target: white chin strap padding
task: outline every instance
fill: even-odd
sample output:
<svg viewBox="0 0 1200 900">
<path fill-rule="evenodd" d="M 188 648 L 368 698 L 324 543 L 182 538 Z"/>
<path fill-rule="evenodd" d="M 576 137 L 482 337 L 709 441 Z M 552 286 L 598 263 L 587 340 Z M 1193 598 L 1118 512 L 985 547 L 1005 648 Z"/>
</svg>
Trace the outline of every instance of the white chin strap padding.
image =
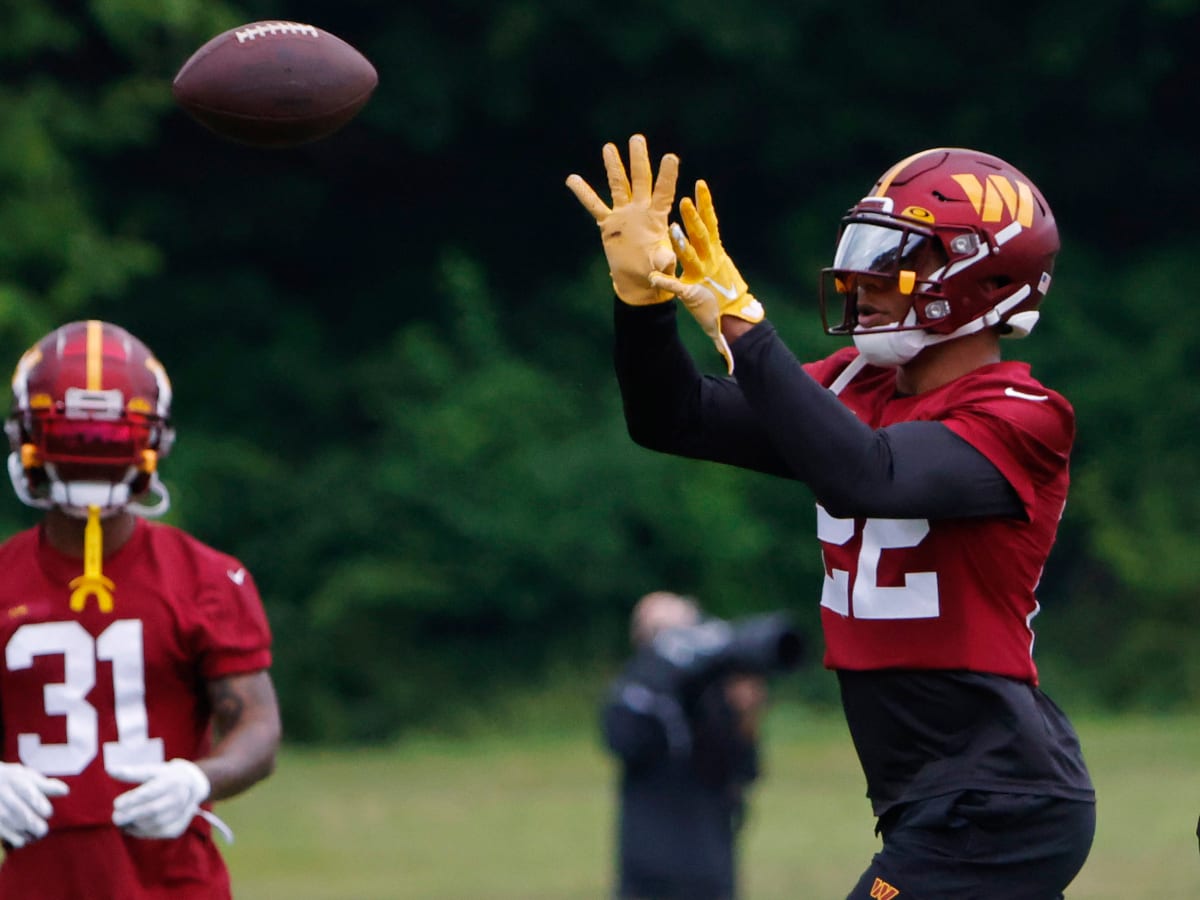
<svg viewBox="0 0 1200 900">
<path fill-rule="evenodd" d="M 1003 314 L 1023 302 L 1030 294 L 1030 287 L 1026 285 L 985 314 L 970 321 L 948 334 L 931 334 L 921 329 L 895 330 L 900 325 L 891 325 L 888 330 L 882 329 L 853 335 L 855 346 L 869 364 L 884 367 L 901 366 L 911 361 L 926 347 L 952 340 L 1000 324 Z M 1003 323 L 1010 329 L 1005 336 L 1016 338 L 1026 337 L 1037 323 L 1040 313 L 1035 309 L 1012 314 Z M 909 326 L 916 324 L 915 310 L 910 309 L 902 325 Z"/>
<path fill-rule="evenodd" d="M 130 484 L 126 482 L 61 481 L 55 477 L 51 466 L 47 466 L 48 492 L 44 496 L 40 490 L 36 497 L 29 489 L 29 477 L 19 453 L 11 452 L 8 458 L 7 465 L 12 487 L 19 500 L 27 506 L 40 509 L 60 508 L 68 514 L 80 518 L 87 518 L 88 506 L 98 506 L 105 517 L 124 509 L 136 515 L 149 518 L 164 515 L 170 507 L 170 494 L 156 472 L 152 473 L 148 488 L 141 498 L 157 496 L 156 503 L 131 502 Z M 137 471 L 130 469 L 130 480 L 136 477 Z"/>
<path fill-rule="evenodd" d="M 129 503 L 130 492 L 128 484 L 103 481 L 65 481 L 52 480 L 50 484 L 50 499 L 53 504 L 72 516 L 86 517 L 89 506 L 99 507 L 103 516 L 114 513 Z"/>
<path fill-rule="evenodd" d="M 913 359 L 928 345 L 939 342 L 936 337 L 918 329 L 896 330 L 902 323 L 895 323 L 887 330 L 879 330 L 853 334 L 853 341 L 860 354 L 869 364 L 882 367 L 892 367 L 904 365 Z M 910 309 L 902 325 L 909 326 L 916 324 L 915 311 Z"/>
</svg>

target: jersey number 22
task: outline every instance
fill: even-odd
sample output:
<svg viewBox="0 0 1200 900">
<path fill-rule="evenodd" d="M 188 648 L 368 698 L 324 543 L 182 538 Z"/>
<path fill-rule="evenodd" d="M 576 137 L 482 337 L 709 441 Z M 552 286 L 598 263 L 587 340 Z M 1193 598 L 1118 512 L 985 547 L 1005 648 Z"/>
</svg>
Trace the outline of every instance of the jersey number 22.
<svg viewBox="0 0 1200 900">
<path fill-rule="evenodd" d="M 883 551 L 917 547 L 929 533 L 930 527 L 927 519 L 871 519 L 863 520 L 853 591 L 849 587 L 849 571 L 830 566 L 823 585 L 821 605 L 843 616 L 861 619 L 918 619 L 939 617 L 940 611 L 937 572 L 905 572 L 902 585 L 880 586 L 877 580 L 878 566 Z M 817 536 L 825 544 L 843 546 L 853 540 L 859 520 L 834 518 L 817 505 Z"/>
</svg>

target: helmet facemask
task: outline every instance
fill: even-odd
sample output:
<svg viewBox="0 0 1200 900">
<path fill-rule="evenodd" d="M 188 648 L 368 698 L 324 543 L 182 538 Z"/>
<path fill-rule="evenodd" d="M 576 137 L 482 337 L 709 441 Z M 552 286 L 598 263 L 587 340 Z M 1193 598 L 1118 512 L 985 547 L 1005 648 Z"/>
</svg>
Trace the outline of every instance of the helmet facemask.
<svg viewBox="0 0 1200 900">
<path fill-rule="evenodd" d="M 947 323 L 958 322 L 961 316 L 955 316 L 957 293 L 948 277 L 960 270 L 963 263 L 987 253 L 987 236 L 965 227 L 936 229 L 921 226 L 902 218 L 877 215 L 865 216 L 852 214 L 843 220 L 833 266 L 822 270 L 820 300 L 823 323 L 827 334 L 842 335 L 882 330 L 881 326 L 870 328 L 859 325 L 855 282 L 860 276 L 894 281 L 898 291 L 913 298 L 913 316 L 887 329 L 926 329 L 945 333 Z M 830 325 L 828 312 L 832 294 L 840 294 L 843 309 L 842 322 Z"/>
<path fill-rule="evenodd" d="M 19 499 L 35 508 L 56 508 L 73 517 L 84 518 L 92 506 L 105 518 L 125 509 L 140 515 L 161 515 L 169 506 L 169 495 L 157 475 L 157 461 L 171 445 L 172 430 L 153 415 L 126 411 L 122 390 L 89 391 L 73 387 L 66 390 L 63 401 L 16 412 L 5 425 L 13 450 L 9 458 L 9 474 Z M 137 498 L 147 494 L 158 494 L 159 500 L 151 506 L 137 502 Z"/>
</svg>

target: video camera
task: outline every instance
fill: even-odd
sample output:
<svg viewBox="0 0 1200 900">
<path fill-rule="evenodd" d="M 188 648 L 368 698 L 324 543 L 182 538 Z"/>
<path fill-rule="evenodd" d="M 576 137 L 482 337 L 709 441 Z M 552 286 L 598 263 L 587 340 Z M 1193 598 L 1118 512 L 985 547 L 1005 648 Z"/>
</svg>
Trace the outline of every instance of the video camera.
<svg viewBox="0 0 1200 900">
<path fill-rule="evenodd" d="M 655 636 L 652 646 L 654 653 L 672 666 L 682 687 L 696 687 L 722 675 L 734 673 L 769 675 L 790 671 L 799 666 L 803 653 L 803 640 L 786 613 L 772 612 L 731 621 L 713 617 L 693 626 L 669 628 Z"/>
</svg>

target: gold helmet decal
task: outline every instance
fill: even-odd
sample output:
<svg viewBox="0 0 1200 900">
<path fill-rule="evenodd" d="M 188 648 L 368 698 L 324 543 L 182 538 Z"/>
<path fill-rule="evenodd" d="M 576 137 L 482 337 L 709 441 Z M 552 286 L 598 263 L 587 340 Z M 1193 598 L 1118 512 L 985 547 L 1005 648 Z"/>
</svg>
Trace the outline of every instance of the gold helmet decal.
<svg viewBox="0 0 1200 900">
<path fill-rule="evenodd" d="M 1004 214 L 1024 228 L 1030 228 L 1033 223 L 1035 200 L 1031 186 L 1024 181 L 998 174 L 988 174 L 984 180 L 974 173 L 950 175 L 963 190 L 982 222 L 994 223 L 1003 221 Z M 884 197 L 903 173 L 905 182 L 921 173 L 921 163 L 926 160 L 934 165 L 925 168 L 935 168 L 952 148 L 936 148 L 916 153 L 898 162 L 881 176 L 870 196 Z M 899 215 L 932 225 L 934 216 L 922 207 L 909 206 Z"/>
<path fill-rule="evenodd" d="M 959 174 L 950 176 L 964 191 L 968 199 L 983 222 L 1001 222 L 1005 213 L 1024 228 L 1030 228 L 1033 223 L 1035 201 L 1030 186 L 1022 181 L 995 174 L 988 175 L 984 183 L 976 174 Z"/>
<path fill-rule="evenodd" d="M 909 206 L 900 212 L 900 216 L 906 218 L 928 225 L 935 225 L 935 215 L 929 210 L 920 206 Z"/>
</svg>

